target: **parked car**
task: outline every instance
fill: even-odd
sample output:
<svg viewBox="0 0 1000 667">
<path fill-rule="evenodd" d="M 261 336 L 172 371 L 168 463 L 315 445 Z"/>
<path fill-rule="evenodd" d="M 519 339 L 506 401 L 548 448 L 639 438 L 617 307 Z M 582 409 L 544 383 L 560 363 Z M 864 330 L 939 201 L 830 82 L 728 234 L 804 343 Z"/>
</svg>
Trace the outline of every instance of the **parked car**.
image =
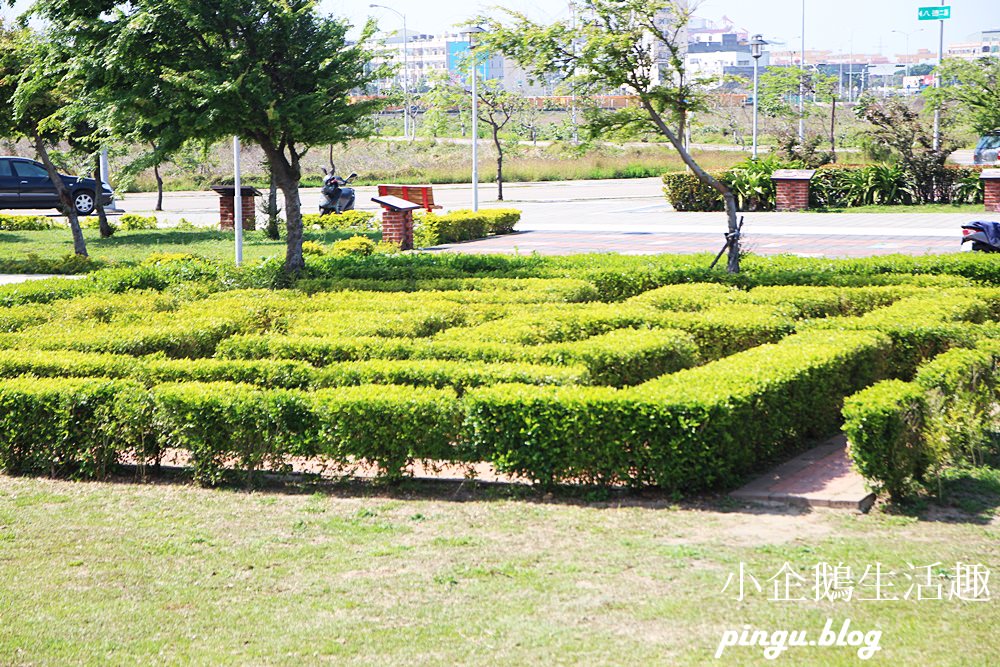
<svg viewBox="0 0 1000 667">
<path fill-rule="evenodd" d="M 44 166 L 36 161 L 20 157 L 0 156 L 0 209 L 42 209 L 59 208 L 58 196 L 55 188 Z M 59 174 L 61 178 L 70 191 L 74 205 L 79 215 L 90 215 L 96 207 L 97 182 L 93 179 Z M 110 205 L 114 196 L 112 189 L 103 183 L 100 189 L 102 205 Z"/>
<path fill-rule="evenodd" d="M 998 162 L 998 152 L 1000 152 L 1000 128 L 986 133 L 982 136 L 977 145 L 974 152 L 974 163 L 978 165 L 992 165 Z"/>
</svg>

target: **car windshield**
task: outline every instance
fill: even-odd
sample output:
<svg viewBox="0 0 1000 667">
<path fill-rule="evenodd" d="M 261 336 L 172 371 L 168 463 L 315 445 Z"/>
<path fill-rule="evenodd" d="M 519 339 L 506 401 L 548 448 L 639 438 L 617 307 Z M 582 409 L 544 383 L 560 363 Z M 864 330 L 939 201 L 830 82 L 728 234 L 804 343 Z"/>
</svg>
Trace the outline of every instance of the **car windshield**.
<svg viewBox="0 0 1000 667">
<path fill-rule="evenodd" d="M 977 150 L 987 150 L 1000 149 L 1000 134 L 990 134 L 982 137 L 977 146 Z"/>
</svg>

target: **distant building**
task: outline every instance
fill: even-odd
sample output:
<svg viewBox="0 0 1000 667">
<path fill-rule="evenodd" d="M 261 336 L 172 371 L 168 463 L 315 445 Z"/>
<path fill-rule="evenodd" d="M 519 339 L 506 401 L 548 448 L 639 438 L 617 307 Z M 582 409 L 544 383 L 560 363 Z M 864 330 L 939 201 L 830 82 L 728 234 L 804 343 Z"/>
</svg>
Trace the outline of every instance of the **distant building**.
<svg viewBox="0 0 1000 667">
<path fill-rule="evenodd" d="M 469 52 L 469 43 L 466 36 L 455 33 L 436 35 L 410 33 L 405 38 L 401 35 L 386 40 L 387 57 L 375 59 L 376 64 L 389 60 L 398 66 L 393 78 L 377 82 L 380 90 L 401 89 L 407 73 L 409 86 L 412 91 L 426 90 L 428 77 L 435 72 L 448 72 L 459 81 L 468 77 L 467 67 Z M 500 55 L 485 58 L 479 66 L 479 76 L 484 79 L 503 79 L 505 71 L 505 61 Z"/>
<path fill-rule="evenodd" d="M 944 57 L 958 58 L 970 60 L 986 57 L 1000 57 L 1000 28 L 996 29 L 986 30 L 969 36 L 964 42 L 948 45 Z"/>
</svg>

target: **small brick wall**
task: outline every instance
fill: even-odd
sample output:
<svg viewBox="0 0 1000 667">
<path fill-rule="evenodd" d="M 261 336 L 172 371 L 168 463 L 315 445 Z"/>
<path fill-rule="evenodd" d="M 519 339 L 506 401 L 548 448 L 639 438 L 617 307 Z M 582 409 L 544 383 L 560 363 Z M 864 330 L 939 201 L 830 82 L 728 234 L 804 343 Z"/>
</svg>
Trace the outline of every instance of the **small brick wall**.
<svg viewBox="0 0 1000 667">
<path fill-rule="evenodd" d="M 412 211 L 394 211 L 383 207 L 382 222 L 382 237 L 384 241 L 398 243 L 403 250 L 413 250 L 413 222 Z"/>
<path fill-rule="evenodd" d="M 775 179 L 776 189 L 776 211 L 799 211 L 808 209 L 809 203 L 809 180 L 799 179 L 793 180 L 779 179 Z"/>
<path fill-rule="evenodd" d="M 234 197 L 228 197 L 224 196 L 220 198 L 220 230 L 227 231 L 231 231 L 235 229 L 235 204 Z M 242 204 L 243 230 L 251 231 L 256 228 L 256 214 L 255 197 L 252 195 L 242 196 Z"/>
<path fill-rule="evenodd" d="M 985 210 L 989 212 L 1000 212 L 1000 178 L 984 178 L 984 196 Z"/>
</svg>

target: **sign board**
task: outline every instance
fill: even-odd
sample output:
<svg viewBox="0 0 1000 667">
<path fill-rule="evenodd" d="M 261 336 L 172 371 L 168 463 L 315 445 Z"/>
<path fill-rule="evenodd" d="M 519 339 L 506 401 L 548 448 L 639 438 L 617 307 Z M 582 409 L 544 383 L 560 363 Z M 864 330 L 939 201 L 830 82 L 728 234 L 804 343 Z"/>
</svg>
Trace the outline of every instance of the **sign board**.
<svg viewBox="0 0 1000 667">
<path fill-rule="evenodd" d="M 951 6 L 939 6 L 937 7 L 922 7 L 918 9 L 918 20 L 942 20 L 951 18 Z"/>
</svg>

